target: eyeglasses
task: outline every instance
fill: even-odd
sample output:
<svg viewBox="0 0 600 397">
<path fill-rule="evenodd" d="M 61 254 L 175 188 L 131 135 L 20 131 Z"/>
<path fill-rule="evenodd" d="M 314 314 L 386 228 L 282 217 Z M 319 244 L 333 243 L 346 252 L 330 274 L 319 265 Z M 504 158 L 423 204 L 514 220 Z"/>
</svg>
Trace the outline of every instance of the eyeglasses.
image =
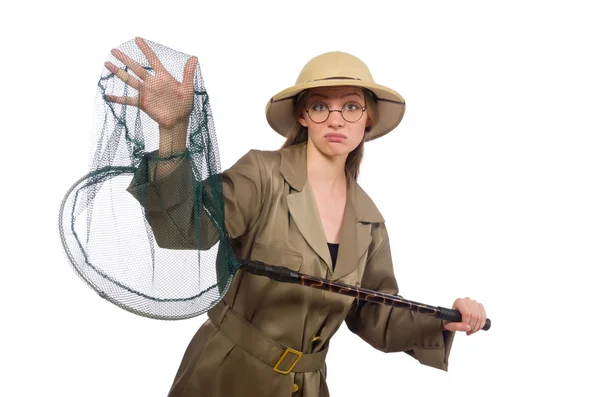
<svg viewBox="0 0 600 397">
<path fill-rule="evenodd" d="M 357 103 L 359 102 L 351 101 L 344 104 L 341 110 L 332 110 L 323 102 L 316 102 L 310 105 L 310 107 L 305 110 L 312 121 L 316 123 L 323 123 L 328 119 L 331 112 L 340 112 L 344 120 L 351 123 L 354 123 L 360 120 L 366 108 Z"/>
</svg>

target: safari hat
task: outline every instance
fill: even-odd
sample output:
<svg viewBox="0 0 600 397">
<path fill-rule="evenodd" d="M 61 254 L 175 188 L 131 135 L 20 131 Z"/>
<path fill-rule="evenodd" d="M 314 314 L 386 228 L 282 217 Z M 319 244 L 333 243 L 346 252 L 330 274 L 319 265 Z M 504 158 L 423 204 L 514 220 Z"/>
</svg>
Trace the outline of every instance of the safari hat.
<svg viewBox="0 0 600 397">
<path fill-rule="evenodd" d="M 379 116 L 376 122 L 371 128 L 366 138 L 367 141 L 383 136 L 398 126 L 402 119 L 405 111 L 405 102 L 401 95 L 388 87 L 375 83 L 366 64 L 357 57 L 347 53 L 338 51 L 324 53 L 313 58 L 303 67 L 294 85 L 274 95 L 266 105 L 266 117 L 269 124 L 276 132 L 285 137 L 292 129 L 297 121 L 294 112 L 295 99 L 299 93 L 311 88 L 341 86 L 351 86 L 364 88 L 372 92 L 378 109 Z"/>
</svg>

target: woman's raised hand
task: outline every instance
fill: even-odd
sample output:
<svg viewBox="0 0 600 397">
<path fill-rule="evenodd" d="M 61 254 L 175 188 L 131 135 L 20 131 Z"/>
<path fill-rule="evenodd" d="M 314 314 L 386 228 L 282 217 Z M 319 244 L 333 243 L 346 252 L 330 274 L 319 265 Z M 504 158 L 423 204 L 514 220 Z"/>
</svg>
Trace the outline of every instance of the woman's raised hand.
<svg viewBox="0 0 600 397">
<path fill-rule="evenodd" d="M 107 96 L 107 101 L 138 107 L 159 124 L 162 134 L 171 131 L 186 131 L 189 116 L 193 107 L 194 81 L 194 75 L 197 63 L 197 57 L 190 57 L 184 66 L 183 82 L 179 83 L 164 67 L 156 55 L 143 39 L 136 37 L 135 42 L 147 59 L 155 73 L 151 73 L 118 49 L 114 49 L 110 52 L 131 70 L 135 76 L 109 62 L 105 63 L 106 68 L 126 84 L 138 91 L 138 96 Z"/>
</svg>

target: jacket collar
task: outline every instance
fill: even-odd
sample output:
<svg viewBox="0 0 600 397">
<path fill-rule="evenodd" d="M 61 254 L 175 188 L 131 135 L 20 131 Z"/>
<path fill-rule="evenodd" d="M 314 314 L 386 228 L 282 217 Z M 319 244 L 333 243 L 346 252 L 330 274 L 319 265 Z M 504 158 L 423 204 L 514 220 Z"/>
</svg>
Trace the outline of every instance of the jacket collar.
<svg viewBox="0 0 600 397">
<path fill-rule="evenodd" d="M 279 150 L 282 156 L 281 160 L 280 171 L 284 178 L 293 189 L 297 191 L 302 191 L 306 185 L 307 180 L 306 159 L 306 143 L 296 144 Z M 371 199 L 355 180 L 350 182 L 348 193 L 348 199 L 352 202 L 357 221 L 369 223 L 380 223 L 385 221 L 383 217 Z"/>
<path fill-rule="evenodd" d="M 279 150 L 282 157 L 280 171 L 287 182 L 293 190 L 287 197 L 288 208 L 292 217 L 300 232 L 308 243 L 327 265 L 332 279 L 339 279 L 355 270 L 361 257 L 365 254 L 372 240 L 370 223 L 385 221 L 373 202 L 354 180 L 349 185 L 346 205 L 343 218 L 338 257 L 334 271 L 324 231 L 319 220 L 318 209 L 310 186 L 307 182 L 306 165 L 306 144 L 300 144 Z"/>
</svg>

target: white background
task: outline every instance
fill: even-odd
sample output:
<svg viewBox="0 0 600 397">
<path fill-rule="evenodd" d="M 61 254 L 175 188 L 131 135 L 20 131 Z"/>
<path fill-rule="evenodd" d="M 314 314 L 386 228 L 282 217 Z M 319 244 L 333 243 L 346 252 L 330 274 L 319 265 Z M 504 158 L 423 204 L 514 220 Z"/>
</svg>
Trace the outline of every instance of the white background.
<svg viewBox="0 0 600 397">
<path fill-rule="evenodd" d="M 223 168 L 251 149 L 277 149 L 284 141 L 268 127 L 263 110 L 270 96 L 293 83 L 306 60 L 325 51 L 349 51 L 367 62 L 376 81 L 400 91 L 408 103 L 405 118 L 393 133 L 367 145 L 360 181 L 386 217 L 401 294 L 412 300 L 449 307 L 456 297 L 468 296 L 483 303 L 493 324 L 491 330 L 471 336 L 456 335 L 448 373 L 426 367 L 406 355 L 379 353 L 343 327 L 332 341 L 328 362 L 331 396 L 392 395 L 418 396 L 523 395 L 599 395 L 593 380 L 598 372 L 597 266 L 600 262 L 600 120 L 600 62 L 598 58 L 600 23 L 592 1 L 519 1 L 337 2 L 115 1 L 85 2 L 43 1 L 3 5 L 1 29 L 2 188 L 1 199 L 3 235 L 1 257 L 0 396 L 166 396 L 185 347 L 206 316 L 179 322 L 163 322 L 135 316 L 101 299 L 76 276 L 63 253 L 56 227 L 60 201 L 72 183 L 86 173 L 96 84 L 109 50 L 137 35 L 198 57 L 216 121 Z"/>
</svg>

